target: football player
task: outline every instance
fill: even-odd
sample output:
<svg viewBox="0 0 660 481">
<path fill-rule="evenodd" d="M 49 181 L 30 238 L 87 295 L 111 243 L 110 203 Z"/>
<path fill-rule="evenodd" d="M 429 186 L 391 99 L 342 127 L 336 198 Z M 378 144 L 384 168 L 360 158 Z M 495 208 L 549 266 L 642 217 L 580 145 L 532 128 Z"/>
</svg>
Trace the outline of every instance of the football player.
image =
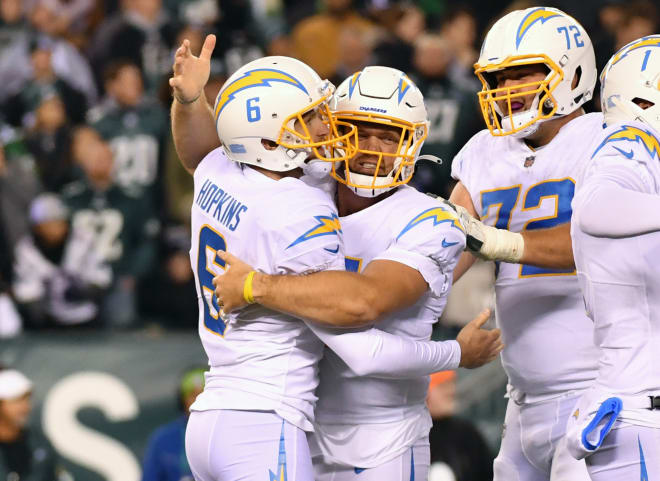
<svg viewBox="0 0 660 481">
<path fill-rule="evenodd" d="M 573 261 L 570 234 L 571 202 L 580 165 L 590 155 L 588 139 L 600 130 L 603 119 L 600 113 L 586 114 L 581 106 L 592 97 L 596 79 L 595 57 L 591 42 L 583 27 L 567 14 L 554 8 L 535 7 L 509 13 L 494 24 L 485 39 L 474 71 L 484 86 L 478 95 L 487 129 L 477 133 L 455 157 L 451 173 L 458 182 L 450 198 L 488 226 L 462 219 L 470 235 L 476 230 L 480 241 L 471 246 L 483 257 L 500 261 L 496 268 L 496 317 L 507 346 L 502 355 L 503 365 L 509 377 L 508 404 L 501 447 L 494 464 L 494 480 L 499 481 L 589 480 L 585 465 L 574 460 L 565 449 L 565 426 L 579 395 L 592 384 L 597 372 L 597 351 L 593 343 L 593 324 L 585 314 Z M 454 276 L 459 277 L 475 258 L 465 253 Z"/>
<path fill-rule="evenodd" d="M 427 130 L 428 122 L 422 94 L 404 73 L 392 68 L 374 66 L 355 73 L 339 86 L 334 97 L 331 116 L 339 128 L 357 125 L 357 133 L 331 145 L 329 159 L 344 159 L 330 164 L 330 174 L 336 181 L 336 200 L 345 241 L 346 270 L 356 272 L 324 272 L 303 276 L 268 276 L 226 253 L 220 255 L 230 263 L 230 270 L 215 279 L 216 294 L 229 311 L 253 300 L 264 306 L 323 323 L 341 325 L 378 320 L 378 328 L 402 339 L 427 340 L 444 307 L 452 281 L 452 273 L 465 244 L 465 235 L 453 212 L 433 199 L 406 185 L 412 176 Z M 429 378 L 421 373 L 397 380 L 356 372 L 335 353 L 327 351 L 322 361 L 313 446 L 314 466 L 317 480 L 390 480 L 427 479 L 430 460 L 428 435 L 431 421 L 425 402 Z M 354 148 L 355 155 L 346 156 L 343 152 Z M 497 341 L 494 355 L 502 346 Z"/>
<path fill-rule="evenodd" d="M 212 278 L 226 268 L 221 252 L 231 248 L 261 271 L 271 274 L 301 274 L 329 269 L 344 269 L 342 233 L 333 201 L 323 190 L 307 185 L 299 179 L 311 153 L 320 156 L 336 142 L 349 146 L 349 138 L 355 136 L 355 127 L 346 124 L 343 135 L 338 134 L 326 105 L 332 87 L 302 62 L 285 57 L 265 57 L 243 66 L 227 80 L 216 99 L 214 114 L 221 147 L 210 152 L 194 169 L 194 200 L 191 213 L 192 231 L 191 261 L 195 276 L 199 302 L 199 333 L 211 364 L 204 391 L 192 406 L 186 437 L 186 448 L 192 470 L 197 480 L 261 479 L 268 474 L 279 479 L 313 480 L 305 431 L 312 429 L 318 363 L 326 343 L 353 369 L 362 375 L 405 376 L 456 367 L 459 362 L 480 364 L 494 357 L 497 335 L 467 328 L 462 345 L 454 341 L 443 343 L 401 338 L 374 329 L 336 333 L 330 330 L 293 321 L 292 317 L 257 305 L 229 318 L 213 294 Z M 185 108 L 186 99 L 178 97 L 175 101 Z"/>
<path fill-rule="evenodd" d="M 636 40 L 625 46 L 612 57 L 601 74 L 601 103 L 606 126 L 596 138 L 577 183 L 578 187 L 573 201 L 572 234 L 575 261 L 588 315 L 594 322 L 595 340 L 599 350 L 599 370 L 595 385 L 582 396 L 570 420 L 569 429 L 569 449 L 576 458 L 584 458 L 593 481 L 608 481 L 634 479 L 650 480 L 660 477 L 660 371 L 657 360 L 657 348 L 660 343 L 660 274 L 657 268 L 660 249 L 660 91 L 660 34 Z"/>
<path fill-rule="evenodd" d="M 354 303 L 354 291 L 349 286 L 359 288 L 361 276 L 348 274 L 348 285 L 339 278 L 328 285 L 321 279 L 307 295 L 312 301 L 292 300 L 284 304 L 300 306 L 319 304 L 320 315 L 302 313 L 310 318 L 348 325 L 367 322 L 377 316 L 373 307 L 384 313 L 407 307 L 399 318 L 421 319 L 414 325 L 397 330 L 393 317 L 386 329 L 407 333 L 401 339 L 428 339 L 431 326 L 445 302 L 444 297 L 451 282 L 451 270 L 464 242 L 463 233 L 452 214 L 412 189 L 394 189 L 409 180 L 420 148 L 426 135 L 427 120 L 422 98 L 417 88 L 398 70 L 376 68 L 363 75 L 357 74 L 343 84 L 339 94 L 348 107 L 347 114 L 363 114 L 361 154 L 356 170 L 347 173 L 349 185 L 340 185 L 338 195 L 344 199 L 344 213 L 355 212 L 352 224 L 356 227 L 363 224 L 358 211 L 381 200 L 378 221 L 368 223 L 382 228 L 378 241 L 362 228 L 356 232 L 355 256 L 346 259 L 349 270 L 358 270 L 379 253 L 385 257 L 368 267 L 373 284 L 363 292 L 371 298 L 386 286 L 386 290 L 376 299 L 378 303 Z M 329 422 L 326 438 L 334 454 L 324 459 L 321 455 L 317 475 L 333 476 L 339 470 L 341 476 L 354 477 L 368 467 L 375 468 L 360 476 L 374 479 L 388 476 L 394 479 L 409 479 L 411 474 L 424 477 L 428 467 L 428 428 L 430 421 L 424 403 L 427 380 L 421 370 L 409 371 L 410 380 L 403 383 L 364 379 L 370 373 L 330 354 L 337 367 L 332 378 L 328 377 L 325 390 L 330 391 L 328 417 L 336 416 L 347 405 L 356 405 L 347 415 L 365 425 L 354 432 L 350 426 Z M 174 77 L 170 80 L 176 95 L 183 96 L 173 107 L 173 130 L 182 161 L 194 168 L 200 150 L 185 137 L 192 132 L 208 131 L 209 111 L 199 100 L 200 91 L 208 75 L 208 59 L 213 46 L 213 37 L 208 37 L 200 58 L 192 56 L 186 43 L 177 51 Z M 448 365 L 474 367 L 494 358 L 502 347 L 496 330 L 492 332 L 480 330 L 488 315 L 480 315 L 459 335 L 460 353 L 452 351 Z M 352 158 L 346 151 L 358 148 L 356 135 L 345 135 L 343 141 L 330 146 L 340 158 Z M 353 380 L 333 396 L 333 382 L 343 372 Z M 377 414 L 371 409 L 383 393 L 378 391 L 392 392 Z M 388 225 L 386 215 L 390 208 L 401 212 L 396 225 Z M 362 357 L 372 352 L 362 346 L 355 346 L 355 356 Z M 342 439 L 355 435 L 355 442 L 342 446 Z M 360 118 L 346 118 L 343 126 L 351 131 L 350 123 Z M 370 399 L 365 399 L 360 389 L 362 383 L 369 394 Z M 213 144 L 205 135 L 199 141 L 207 146 Z M 347 182 L 344 172 L 335 170 L 334 174 Z M 372 437 L 377 428 L 383 428 L 375 437 L 380 440 L 374 444 Z M 391 350 L 384 345 L 380 350 L 385 356 Z M 389 377 L 398 368 L 393 361 Z M 331 299 L 339 300 L 342 305 L 332 305 Z M 390 117 L 381 114 L 391 108 Z M 358 110 L 359 103 L 368 110 Z M 328 443 L 319 448 L 328 450 Z"/>
</svg>

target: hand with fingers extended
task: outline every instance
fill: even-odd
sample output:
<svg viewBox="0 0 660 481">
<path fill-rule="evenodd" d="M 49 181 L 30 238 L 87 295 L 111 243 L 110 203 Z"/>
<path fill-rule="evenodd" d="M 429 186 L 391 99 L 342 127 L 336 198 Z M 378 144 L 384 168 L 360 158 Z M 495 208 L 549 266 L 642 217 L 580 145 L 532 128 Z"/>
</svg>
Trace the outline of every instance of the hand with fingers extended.
<svg viewBox="0 0 660 481">
<path fill-rule="evenodd" d="M 467 368 L 475 368 L 481 366 L 494 360 L 504 347 L 501 338 L 501 333 L 499 329 L 487 330 L 482 328 L 484 324 L 488 321 L 490 314 L 490 309 L 485 309 L 474 319 L 467 324 L 459 333 L 456 339 L 461 348 L 461 358 L 459 366 Z"/>
<path fill-rule="evenodd" d="M 215 35 L 209 34 L 206 38 L 202 47 L 199 57 L 194 56 L 190 49 L 190 43 L 188 39 L 184 39 L 182 44 L 175 53 L 173 68 L 173 75 L 169 80 L 169 84 L 173 89 L 173 95 L 176 100 L 183 104 L 188 104 L 193 102 L 199 98 L 205 85 L 209 79 L 210 71 L 210 64 L 211 56 L 215 46 L 216 40 Z"/>
<path fill-rule="evenodd" d="M 245 295 L 245 286 L 248 276 L 254 269 L 250 266 L 228 252 L 218 250 L 217 255 L 226 263 L 226 269 L 223 274 L 214 277 L 213 284 L 215 287 L 215 294 L 219 304 L 224 312 L 228 313 L 239 308 L 243 307 L 249 303 Z"/>
</svg>

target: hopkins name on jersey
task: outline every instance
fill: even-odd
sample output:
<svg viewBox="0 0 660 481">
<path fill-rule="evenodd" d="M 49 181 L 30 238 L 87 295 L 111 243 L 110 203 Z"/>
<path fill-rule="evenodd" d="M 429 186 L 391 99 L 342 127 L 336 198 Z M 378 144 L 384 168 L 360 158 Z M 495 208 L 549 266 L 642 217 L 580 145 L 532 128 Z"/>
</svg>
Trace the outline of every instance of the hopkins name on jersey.
<svg viewBox="0 0 660 481">
<path fill-rule="evenodd" d="M 230 251 L 259 271 L 269 274 L 298 274 L 328 269 L 344 270 L 344 258 L 342 234 L 335 207 L 328 195 L 291 176 L 274 180 L 251 168 L 229 160 L 221 149 L 215 149 L 199 164 L 194 175 L 195 188 L 191 222 L 192 226 L 191 262 L 195 276 L 199 306 L 199 333 L 210 364 L 205 390 L 197 399 L 191 410 L 225 409 L 252 410 L 271 410 L 301 429 L 311 430 L 316 387 L 318 382 L 316 365 L 323 353 L 323 344 L 302 322 L 290 316 L 255 305 L 249 306 L 230 316 L 232 322 L 228 323 L 220 316 L 212 279 L 226 268 L 223 261 L 217 257 L 217 251 Z"/>
</svg>

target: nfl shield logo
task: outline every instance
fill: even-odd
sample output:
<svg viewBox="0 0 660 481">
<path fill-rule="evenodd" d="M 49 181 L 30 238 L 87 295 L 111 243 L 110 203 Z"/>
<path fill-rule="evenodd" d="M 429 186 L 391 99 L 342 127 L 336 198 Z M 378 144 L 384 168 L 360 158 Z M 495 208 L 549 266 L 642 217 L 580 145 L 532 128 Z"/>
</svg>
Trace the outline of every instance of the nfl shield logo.
<svg viewBox="0 0 660 481">
<path fill-rule="evenodd" d="M 531 167 L 533 165 L 535 160 L 535 156 L 530 156 L 525 158 L 524 165 L 525 168 Z"/>
</svg>

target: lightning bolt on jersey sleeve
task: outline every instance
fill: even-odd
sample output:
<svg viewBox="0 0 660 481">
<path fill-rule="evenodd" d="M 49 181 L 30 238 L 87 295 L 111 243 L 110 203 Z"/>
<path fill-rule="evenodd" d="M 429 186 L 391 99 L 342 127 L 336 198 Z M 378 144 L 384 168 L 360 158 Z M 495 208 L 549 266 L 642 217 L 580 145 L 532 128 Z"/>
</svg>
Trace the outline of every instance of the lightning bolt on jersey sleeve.
<svg viewBox="0 0 660 481">
<path fill-rule="evenodd" d="M 657 151 L 646 145 L 658 142 L 642 123 L 637 126 L 629 125 L 610 127 L 604 132 L 605 140 L 600 143 L 578 189 L 575 200 L 575 211 L 579 218 L 580 228 L 587 234 L 602 237 L 625 237 L 643 234 L 660 230 L 660 198 L 657 194 L 656 181 L 653 176 L 654 167 L 658 160 Z"/>
<path fill-rule="evenodd" d="M 249 167 L 243 167 L 227 159 L 222 149 L 216 149 L 201 162 L 194 173 L 195 190 L 191 216 L 192 238 L 190 255 L 196 283 L 199 307 L 198 331 L 209 360 L 210 370 L 207 376 L 204 392 L 197 398 L 191 409 L 197 411 L 220 409 L 272 411 L 301 429 L 312 430 L 318 375 L 316 366 L 323 354 L 323 344 L 304 323 L 293 317 L 255 304 L 231 314 L 231 324 L 220 315 L 212 281 L 215 275 L 222 275 L 226 267 L 217 254 L 218 250 L 231 252 L 258 270 L 268 274 L 305 273 L 328 268 L 340 269 L 343 265 L 342 236 L 334 205 L 328 195 L 294 178 L 272 179 Z"/>
<path fill-rule="evenodd" d="M 593 414 L 604 399 L 615 396 L 623 401 L 619 421 L 644 426 L 660 427 L 657 411 L 650 410 L 649 397 L 660 394 L 660 372 L 657 367 L 657 347 L 660 342 L 660 273 L 656 267 L 660 248 L 660 232 L 644 232 L 637 235 L 625 235 L 614 239 L 608 234 L 628 234 L 645 225 L 639 219 L 640 210 L 657 219 L 659 210 L 647 211 L 648 205 L 629 203 L 646 196 L 650 201 L 660 198 L 660 160 L 658 136 L 647 125 L 634 122 L 609 127 L 602 131 L 578 188 L 575 200 L 571 231 L 574 256 L 586 311 L 593 321 L 594 331 L 593 341 L 599 350 L 597 378 L 580 402 L 580 422 Z M 605 219 L 592 219 L 592 215 L 605 215 Z M 614 199 L 607 199 L 604 195 L 617 195 Z"/>
<path fill-rule="evenodd" d="M 276 274 L 308 274 L 324 270 L 344 270 L 344 251 L 341 225 L 334 208 L 328 199 L 327 205 L 320 202 L 315 205 L 307 205 L 297 211 L 288 213 L 290 221 L 286 226 L 280 226 L 270 231 L 274 234 L 273 243 L 278 247 L 273 252 L 273 267 Z"/>
<path fill-rule="evenodd" d="M 405 222 L 401 227 L 393 242 L 386 250 L 375 257 L 375 259 L 390 260 L 402 263 L 419 271 L 428 284 L 431 291 L 437 296 L 444 294 L 451 287 L 453 270 L 461 253 L 464 249 L 466 240 L 464 232 L 455 214 L 447 208 L 427 197 L 414 195 L 414 201 L 408 205 L 406 211 L 407 215 L 401 219 Z"/>
<path fill-rule="evenodd" d="M 357 376 L 371 376 L 383 378 L 405 378 L 428 375 L 435 372 L 443 370 L 457 369 L 460 361 L 461 351 L 458 342 L 453 340 L 441 342 L 429 341 L 416 341 L 409 338 L 395 336 L 386 332 L 373 328 L 365 330 L 349 330 L 341 331 L 325 328 L 308 323 L 311 330 L 331 349 L 341 358 Z"/>
</svg>

